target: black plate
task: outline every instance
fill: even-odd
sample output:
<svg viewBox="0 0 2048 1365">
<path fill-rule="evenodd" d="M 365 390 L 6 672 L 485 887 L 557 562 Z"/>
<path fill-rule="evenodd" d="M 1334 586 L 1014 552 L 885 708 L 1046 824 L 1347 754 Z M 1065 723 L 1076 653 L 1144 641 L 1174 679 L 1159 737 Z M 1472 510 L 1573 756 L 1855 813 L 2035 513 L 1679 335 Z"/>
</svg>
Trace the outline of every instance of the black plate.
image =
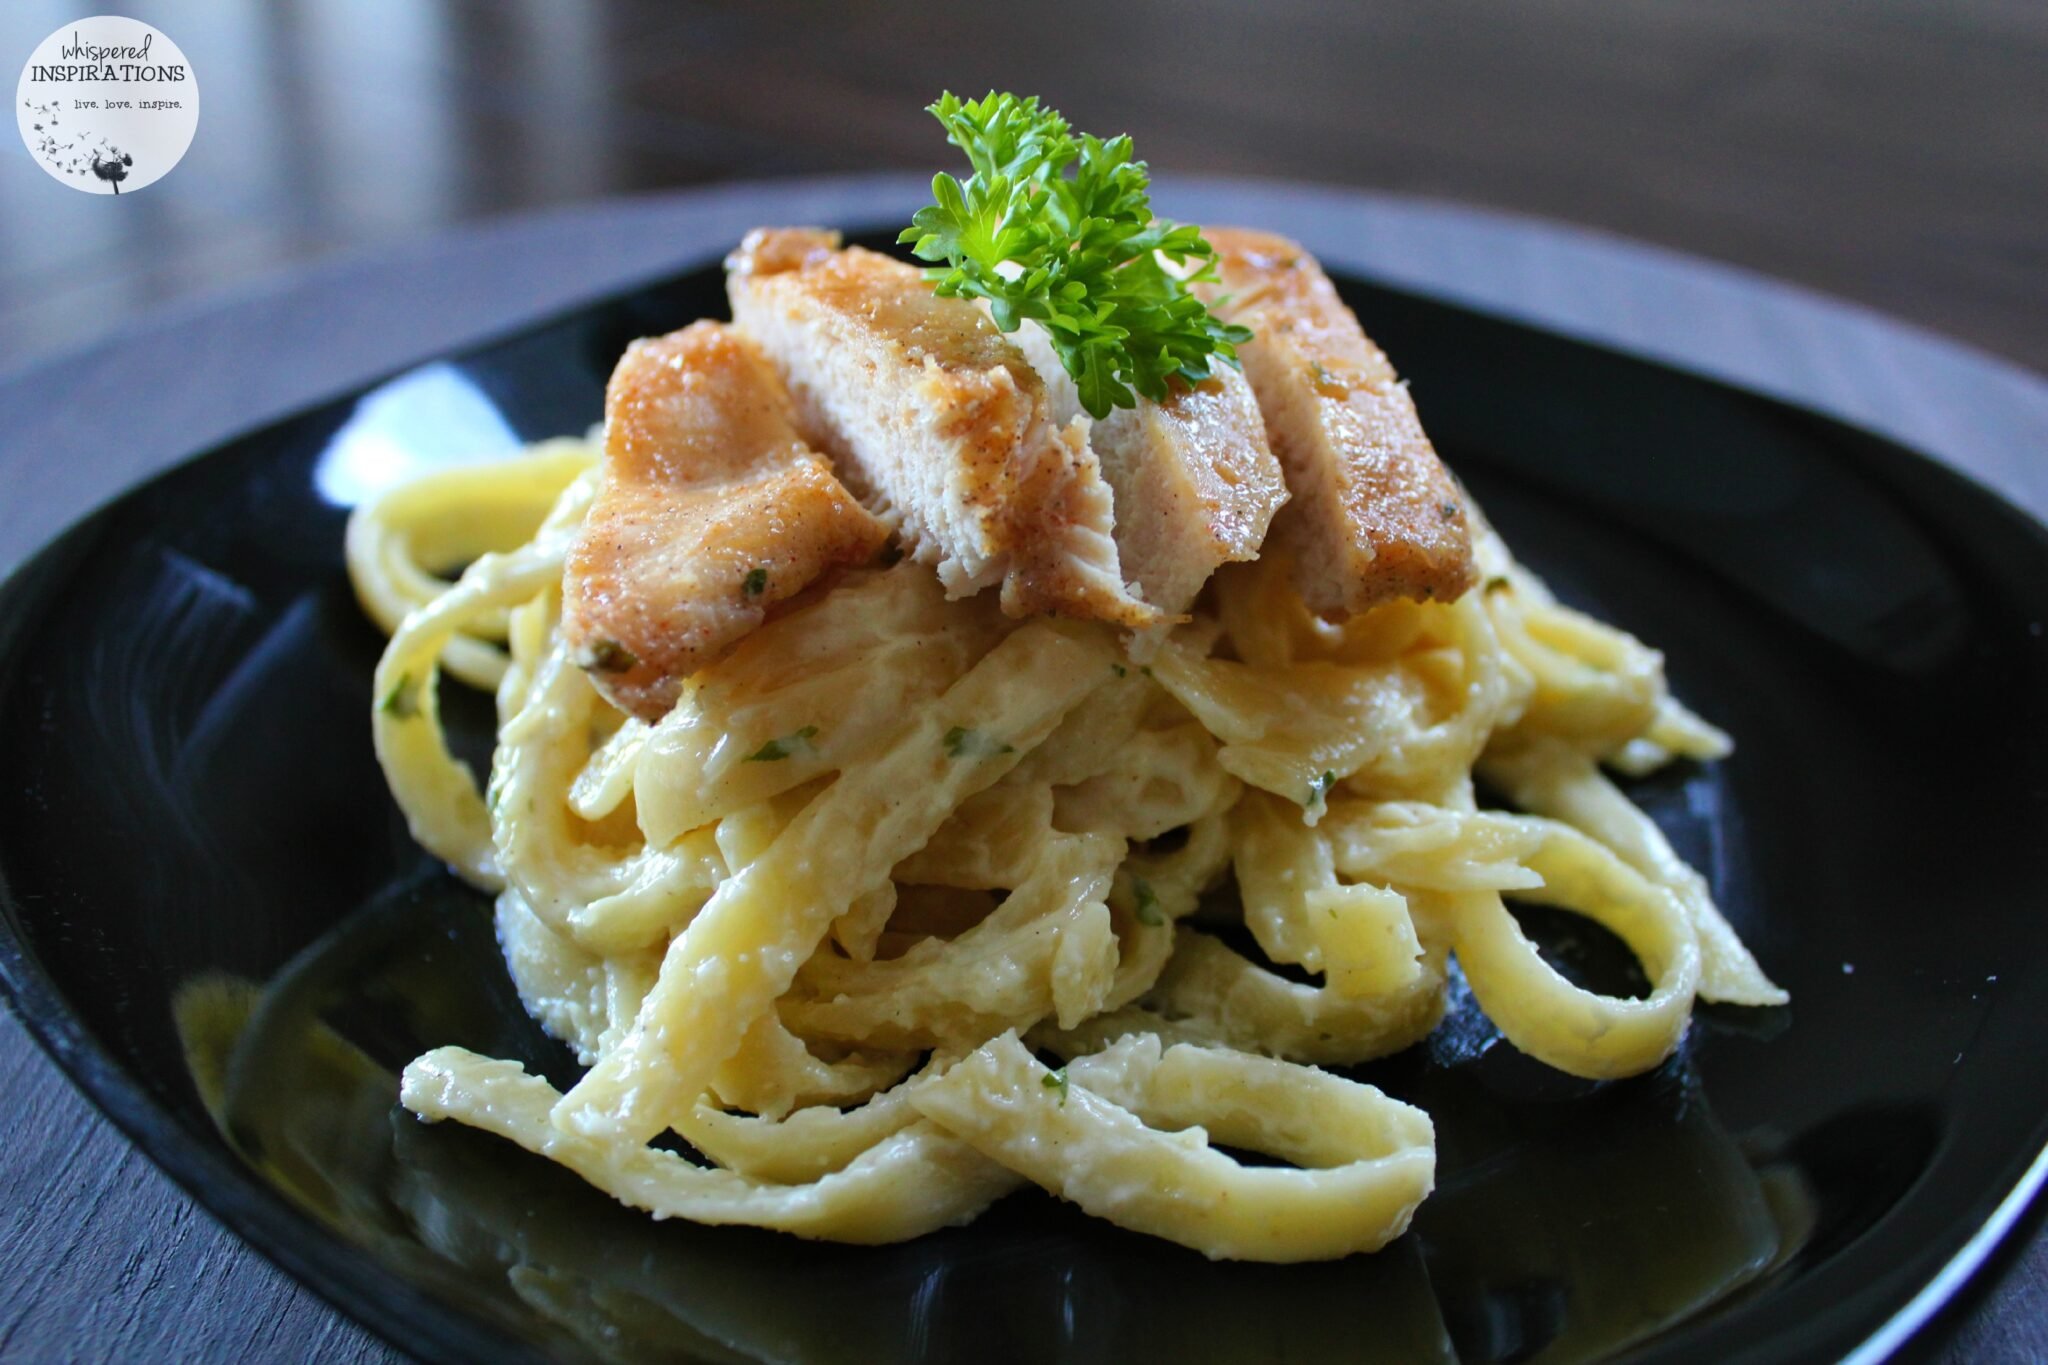
<svg viewBox="0 0 2048 1365">
<path fill-rule="evenodd" d="M 1518 551 L 1568 597 L 1665 648 L 1676 689 L 1739 738 L 1734 760 L 1664 774 L 1636 788 L 1795 1002 L 1774 1012 L 1702 1008 L 1680 1056 L 1652 1075 L 1601 1087 L 1570 1081 L 1512 1053 L 1466 1002 L 1428 1044 L 1362 1073 L 1436 1116 L 1441 1184 L 1407 1236 L 1379 1256 L 1303 1268 L 1224 1265 L 1095 1222 L 1039 1194 L 1016 1195 L 972 1227 L 877 1250 L 646 1221 L 504 1143 L 394 1109 L 395 1070 L 424 1047 L 454 1041 L 564 1075 L 569 1059 L 525 1017 L 497 959 L 483 902 L 413 847 L 368 748 L 369 673 L 381 641 L 354 606 L 339 558 L 347 501 L 406 461 L 430 463 L 585 426 L 599 415 L 603 379 L 626 340 L 724 310 L 715 265 L 422 369 L 236 441 L 133 492 L 57 540 L 8 585 L 0 609 L 0 849 L 5 984 L 44 1045 L 145 1150 L 242 1236 L 396 1343 L 427 1356 L 843 1360 L 1220 1360 L 1830 1358 L 1910 1332 L 1977 1259 L 2037 1181 L 2048 1108 L 2033 1002 L 2048 992 L 2048 921 L 2039 833 L 2048 796 L 2048 534 L 2004 502 L 1907 450 L 1788 406 L 1421 297 L 1346 281 L 1346 294 L 1413 381 L 1436 439 Z M 1596 974 L 1606 945 L 1557 919 L 1541 924 L 1560 956 Z M 469 753 L 489 746 L 482 701 L 450 708 Z"/>
</svg>

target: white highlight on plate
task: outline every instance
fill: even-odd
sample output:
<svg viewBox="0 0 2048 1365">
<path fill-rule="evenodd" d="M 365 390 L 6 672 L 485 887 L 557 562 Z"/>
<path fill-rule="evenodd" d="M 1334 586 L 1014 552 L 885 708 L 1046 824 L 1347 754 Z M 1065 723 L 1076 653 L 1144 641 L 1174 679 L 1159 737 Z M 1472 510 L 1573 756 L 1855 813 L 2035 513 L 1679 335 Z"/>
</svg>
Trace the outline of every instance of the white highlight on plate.
<svg viewBox="0 0 2048 1365">
<path fill-rule="evenodd" d="M 350 508 L 378 493 L 430 471 L 505 456 L 523 445 L 491 400 L 470 378 L 452 365 L 438 361 L 398 377 L 366 394 L 320 458 L 314 476 L 319 493 L 330 503 Z"/>
</svg>

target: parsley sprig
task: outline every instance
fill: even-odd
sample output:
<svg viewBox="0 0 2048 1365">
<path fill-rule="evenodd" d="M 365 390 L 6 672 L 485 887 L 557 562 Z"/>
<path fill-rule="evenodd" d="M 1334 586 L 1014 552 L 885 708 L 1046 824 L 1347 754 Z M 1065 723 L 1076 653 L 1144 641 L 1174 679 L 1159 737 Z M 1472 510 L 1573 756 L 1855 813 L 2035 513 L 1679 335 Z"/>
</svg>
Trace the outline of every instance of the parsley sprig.
<svg viewBox="0 0 2048 1365">
<path fill-rule="evenodd" d="M 932 181 L 935 203 L 919 211 L 900 237 L 922 261 L 947 263 L 927 272 L 941 296 L 987 299 L 998 328 L 1007 334 L 1030 319 L 1044 326 L 1088 413 L 1099 420 L 1116 407 L 1135 407 L 1135 394 L 1161 401 L 1172 379 L 1195 384 L 1209 377 L 1215 359 L 1236 365 L 1235 346 L 1251 339 L 1249 329 L 1217 320 L 1188 289 L 1188 282 L 1215 278 L 1214 250 L 1195 227 L 1153 219 L 1146 163 L 1134 159 L 1128 134 L 1107 140 L 1072 133 L 1065 119 L 1033 98 L 992 92 L 983 99 L 963 101 L 948 92 L 929 108 L 974 168 L 965 183 L 943 172 Z"/>
</svg>

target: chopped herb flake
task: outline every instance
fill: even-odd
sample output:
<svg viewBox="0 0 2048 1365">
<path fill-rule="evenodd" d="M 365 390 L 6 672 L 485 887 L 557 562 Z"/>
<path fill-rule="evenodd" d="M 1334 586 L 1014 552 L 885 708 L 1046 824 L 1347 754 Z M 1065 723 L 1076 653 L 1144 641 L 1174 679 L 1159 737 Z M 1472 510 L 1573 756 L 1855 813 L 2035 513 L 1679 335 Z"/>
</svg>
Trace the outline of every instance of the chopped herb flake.
<svg viewBox="0 0 2048 1365">
<path fill-rule="evenodd" d="M 1489 594 L 1509 590 L 1512 586 L 1511 581 L 1505 576 L 1496 575 L 1488 579 L 1484 586 L 1484 591 Z"/>
<path fill-rule="evenodd" d="M 410 673 L 400 675 L 392 687 L 379 699 L 376 709 L 381 713 L 389 715 L 398 720 L 409 720 L 418 714 L 418 689 Z"/>
<path fill-rule="evenodd" d="M 779 761 L 789 758 L 795 753 L 812 748 L 811 741 L 818 732 L 815 725 L 807 725 L 789 735 L 767 741 L 755 752 L 746 756 L 746 761 Z"/>
<path fill-rule="evenodd" d="M 1115 675 L 1119 678 L 1125 678 L 1128 674 L 1128 670 L 1123 664 L 1112 663 L 1111 667 Z"/>
<path fill-rule="evenodd" d="M 1041 1083 L 1045 1088 L 1059 1091 L 1061 1105 L 1065 1105 L 1069 1091 L 1069 1082 L 1066 1068 L 1063 1067 L 1057 1070 L 1048 1072 L 1042 1079 Z"/>
<path fill-rule="evenodd" d="M 1304 804 L 1308 809 L 1315 809 L 1324 805 L 1328 793 L 1335 785 L 1337 778 L 1334 772 L 1326 771 L 1310 783 L 1308 796 Z"/>
<path fill-rule="evenodd" d="M 638 656 L 618 641 L 608 638 L 600 637 L 588 643 L 578 654 L 575 661 L 579 667 L 587 671 L 615 674 L 628 672 L 639 664 Z"/>
<path fill-rule="evenodd" d="M 1014 752 L 1013 745 L 1000 742 L 976 730 L 963 727 L 955 726 L 948 730 L 941 741 L 946 753 L 951 758 L 982 758 Z"/>
<path fill-rule="evenodd" d="M 768 570 L 764 567 L 756 567 L 748 572 L 743 582 L 743 590 L 747 596 L 757 596 L 764 592 L 768 582 Z"/>
<path fill-rule="evenodd" d="M 1160 908 L 1156 893 L 1145 879 L 1134 875 L 1132 880 L 1135 914 L 1140 923 L 1151 926 L 1164 925 L 1165 919 Z"/>
</svg>

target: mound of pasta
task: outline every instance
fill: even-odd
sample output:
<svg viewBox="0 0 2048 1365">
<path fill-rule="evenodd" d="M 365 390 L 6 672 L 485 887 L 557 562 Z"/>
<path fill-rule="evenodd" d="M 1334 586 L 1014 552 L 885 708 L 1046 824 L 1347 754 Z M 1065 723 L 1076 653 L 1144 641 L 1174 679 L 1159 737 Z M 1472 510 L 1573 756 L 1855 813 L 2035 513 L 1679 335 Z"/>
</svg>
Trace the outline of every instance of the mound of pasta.
<svg viewBox="0 0 2048 1365">
<path fill-rule="evenodd" d="M 1400 1234 L 1433 1186 L 1435 1143 L 1429 1116 L 1335 1070 L 1410 1047 L 1443 1017 L 1454 958 L 1480 1007 L 1516 1048 L 1578 1077 L 1619 1078 L 1655 1067 L 1677 1047 L 1696 998 L 1758 1005 L 1783 1000 L 1715 908 L 1705 884 L 1606 775 L 1724 754 L 1729 741 L 1667 694 L 1658 653 L 1556 601 L 1474 513 L 1470 545 L 1479 586 L 1445 601 L 1396 597 L 1334 621 L 1307 606 L 1284 545 L 1219 569 L 1182 619 L 1135 631 L 1112 621 L 1004 614 L 995 592 L 952 596 L 926 562 L 842 566 L 767 612 L 648 713 L 618 705 L 600 684 L 630 664 L 565 627 L 564 572 L 605 485 L 595 445 L 562 439 L 503 462 L 426 475 L 359 508 L 347 546 L 357 592 L 392 637 L 375 677 L 374 743 L 417 839 L 495 900 L 504 957 L 528 1009 L 588 1067 L 566 1094 L 509 1062 L 440 1047 L 406 1069 L 401 1099 L 417 1115 L 491 1130 L 652 1214 L 866 1244 L 964 1222 L 1027 1181 L 1111 1222 L 1219 1257 L 1286 1262 L 1372 1251 Z M 1628 944 L 1650 983 L 1640 998 L 1594 995 L 1560 976 L 1523 933 L 1504 896 L 1589 916 Z M 485 789 L 449 751 L 438 715 L 441 673 L 496 693 L 499 738 Z M 1475 777 L 1522 813 L 1479 808 Z"/>
</svg>

